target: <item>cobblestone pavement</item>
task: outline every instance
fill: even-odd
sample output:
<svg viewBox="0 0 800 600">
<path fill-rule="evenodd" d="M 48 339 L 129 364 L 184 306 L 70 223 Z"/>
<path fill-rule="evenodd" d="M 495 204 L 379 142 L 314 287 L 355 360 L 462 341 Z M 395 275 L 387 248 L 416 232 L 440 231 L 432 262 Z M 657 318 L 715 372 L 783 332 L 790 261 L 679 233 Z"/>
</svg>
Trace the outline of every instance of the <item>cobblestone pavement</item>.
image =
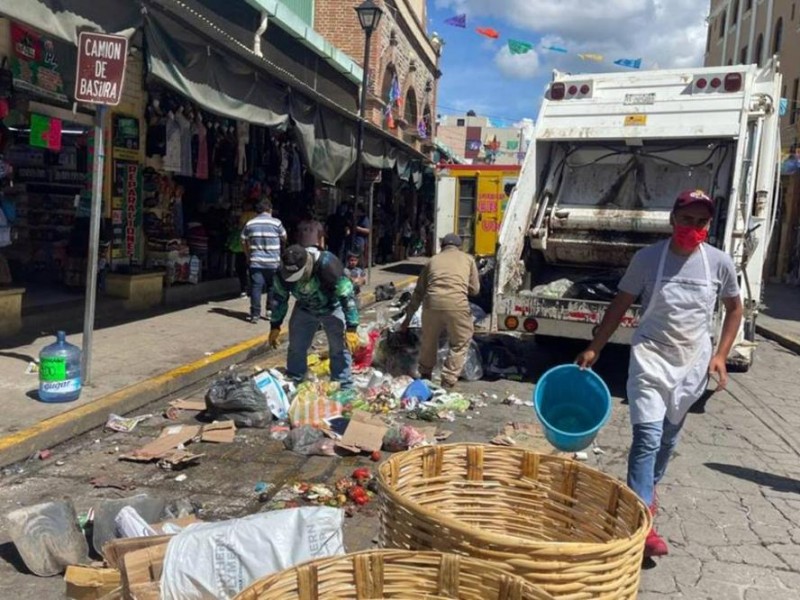
<svg viewBox="0 0 800 600">
<path fill-rule="evenodd" d="M 660 489 L 661 511 L 656 523 L 672 548 L 669 556 L 644 566 L 640 597 L 644 600 L 671 598 L 722 600 L 797 599 L 800 595 L 800 407 L 796 403 L 800 372 L 800 358 L 769 342 L 762 343 L 752 372 L 734 375 L 729 391 L 709 400 L 705 415 L 690 415 L 678 451 Z M 159 417 L 142 424 L 131 435 L 96 430 L 54 449 L 54 456 L 46 461 L 33 460 L 21 464 L 22 474 L 7 470 L 0 479 L 0 517 L 17 507 L 52 499 L 71 498 L 81 513 L 101 499 L 147 492 L 171 499 L 188 498 L 203 505 L 202 518 L 209 520 L 231 518 L 264 510 L 252 488 L 258 481 L 272 482 L 274 492 L 299 479 L 332 482 L 362 465 L 375 466 L 362 458 L 302 458 L 286 451 L 264 431 L 240 430 L 234 445 L 204 445 L 205 456 L 199 466 L 187 470 L 188 479 L 176 483 L 174 474 L 153 466 L 118 461 L 118 454 L 153 437 L 167 421 Z M 623 478 L 630 432 L 626 407 L 622 402 L 627 356 L 623 349 L 605 352 L 598 367 L 615 395 L 613 418 L 597 439 L 604 455 L 590 454 L 589 464 Z M 64 587 L 60 578 L 38 578 L 24 572 L 3 523 L 0 527 L 0 598 L 63 599 Z M 450 441 L 489 441 L 507 421 L 533 422 L 532 408 L 503 406 L 499 399 L 442 427 L 455 431 Z M 372 547 L 377 533 L 376 506 L 370 506 L 346 523 L 345 537 L 349 551 Z M 537 372 L 573 358 L 577 346 L 552 344 L 532 348 L 526 359 L 537 365 Z M 463 392 L 531 397 L 532 384 L 502 381 L 460 384 Z M 133 492 L 93 488 L 88 480 L 97 476 L 135 486 Z M 164 402 L 141 411 L 161 413 Z M 201 388 L 182 397 L 203 395 Z"/>
</svg>

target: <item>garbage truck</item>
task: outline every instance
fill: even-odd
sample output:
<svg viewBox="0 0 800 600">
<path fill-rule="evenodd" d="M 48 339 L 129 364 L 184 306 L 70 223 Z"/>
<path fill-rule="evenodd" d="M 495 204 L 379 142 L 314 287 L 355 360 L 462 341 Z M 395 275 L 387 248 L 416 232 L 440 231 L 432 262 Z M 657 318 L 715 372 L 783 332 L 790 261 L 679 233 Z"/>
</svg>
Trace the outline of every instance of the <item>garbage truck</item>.
<svg viewBox="0 0 800 600">
<path fill-rule="evenodd" d="M 616 291 L 617 284 L 636 251 L 671 234 L 670 212 L 679 191 L 700 188 L 715 199 L 716 207 L 708 242 L 732 256 L 736 267 L 746 314 L 729 359 L 731 369 L 746 370 L 754 359 L 755 329 L 763 288 L 762 272 L 777 213 L 779 186 L 781 76 L 774 58 L 766 66 L 748 65 L 581 75 L 555 72 L 542 101 L 534 135 L 499 231 L 492 318 L 496 330 L 538 336 L 590 340 Z M 629 344 L 643 310 L 637 301 L 625 316 L 611 343 Z M 719 305 L 715 313 L 715 335 L 719 336 L 722 320 Z"/>
</svg>

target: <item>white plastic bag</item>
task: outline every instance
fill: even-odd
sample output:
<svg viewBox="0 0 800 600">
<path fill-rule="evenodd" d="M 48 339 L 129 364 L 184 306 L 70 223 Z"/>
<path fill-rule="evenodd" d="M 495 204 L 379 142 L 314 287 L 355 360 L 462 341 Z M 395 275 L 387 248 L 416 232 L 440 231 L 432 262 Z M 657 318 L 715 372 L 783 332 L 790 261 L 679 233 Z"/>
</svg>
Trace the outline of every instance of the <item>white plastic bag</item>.
<svg viewBox="0 0 800 600">
<path fill-rule="evenodd" d="M 254 376 L 255 384 L 266 397 L 268 406 L 274 417 L 279 420 L 286 420 L 290 404 L 287 395 L 282 386 L 280 381 L 272 371 L 264 371 Z"/>
<path fill-rule="evenodd" d="M 309 560 L 344 554 L 342 530 L 344 510 L 325 507 L 305 507 L 257 514 L 244 518 L 214 523 L 196 525 L 177 535 L 168 544 L 161 580 L 162 600 L 229 600 L 259 578 Z"/>
</svg>

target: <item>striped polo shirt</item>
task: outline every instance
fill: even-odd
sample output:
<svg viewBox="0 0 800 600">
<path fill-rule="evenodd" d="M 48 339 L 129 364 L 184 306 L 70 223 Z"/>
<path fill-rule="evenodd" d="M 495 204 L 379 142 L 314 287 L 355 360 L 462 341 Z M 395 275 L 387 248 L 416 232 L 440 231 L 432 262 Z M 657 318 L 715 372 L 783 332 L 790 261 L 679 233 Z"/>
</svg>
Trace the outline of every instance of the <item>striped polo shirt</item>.
<svg viewBox="0 0 800 600">
<path fill-rule="evenodd" d="M 286 232 L 280 220 L 273 217 L 268 213 L 263 213 L 248 221 L 242 231 L 241 237 L 243 242 L 247 242 L 250 248 L 250 267 L 277 269 L 280 265 L 281 238 L 286 236 Z"/>
</svg>

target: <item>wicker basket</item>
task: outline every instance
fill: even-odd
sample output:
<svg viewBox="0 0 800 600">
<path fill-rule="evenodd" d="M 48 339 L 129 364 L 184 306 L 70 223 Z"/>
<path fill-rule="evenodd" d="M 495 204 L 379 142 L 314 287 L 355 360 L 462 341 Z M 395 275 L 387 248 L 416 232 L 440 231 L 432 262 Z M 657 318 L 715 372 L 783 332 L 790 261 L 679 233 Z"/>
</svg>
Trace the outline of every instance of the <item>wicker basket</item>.
<svg viewBox="0 0 800 600">
<path fill-rule="evenodd" d="M 458 599 L 463 600 L 554 600 L 551 596 L 520 578 L 512 575 L 485 561 L 456 555 L 431 552 L 414 552 L 395 550 L 379 550 L 352 554 L 314 561 L 260 579 L 236 596 L 235 600 L 375 600 L 381 599 L 434 600 Z"/>
<path fill-rule="evenodd" d="M 493 561 L 540 587 L 555 597 L 571 600 L 596 599 L 633 599 L 637 596 L 644 543 L 652 522 L 647 506 L 623 483 L 575 461 L 516 448 L 463 444 L 419 448 L 394 455 L 378 469 L 381 500 L 381 538 L 383 547 L 451 552 Z"/>
</svg>

